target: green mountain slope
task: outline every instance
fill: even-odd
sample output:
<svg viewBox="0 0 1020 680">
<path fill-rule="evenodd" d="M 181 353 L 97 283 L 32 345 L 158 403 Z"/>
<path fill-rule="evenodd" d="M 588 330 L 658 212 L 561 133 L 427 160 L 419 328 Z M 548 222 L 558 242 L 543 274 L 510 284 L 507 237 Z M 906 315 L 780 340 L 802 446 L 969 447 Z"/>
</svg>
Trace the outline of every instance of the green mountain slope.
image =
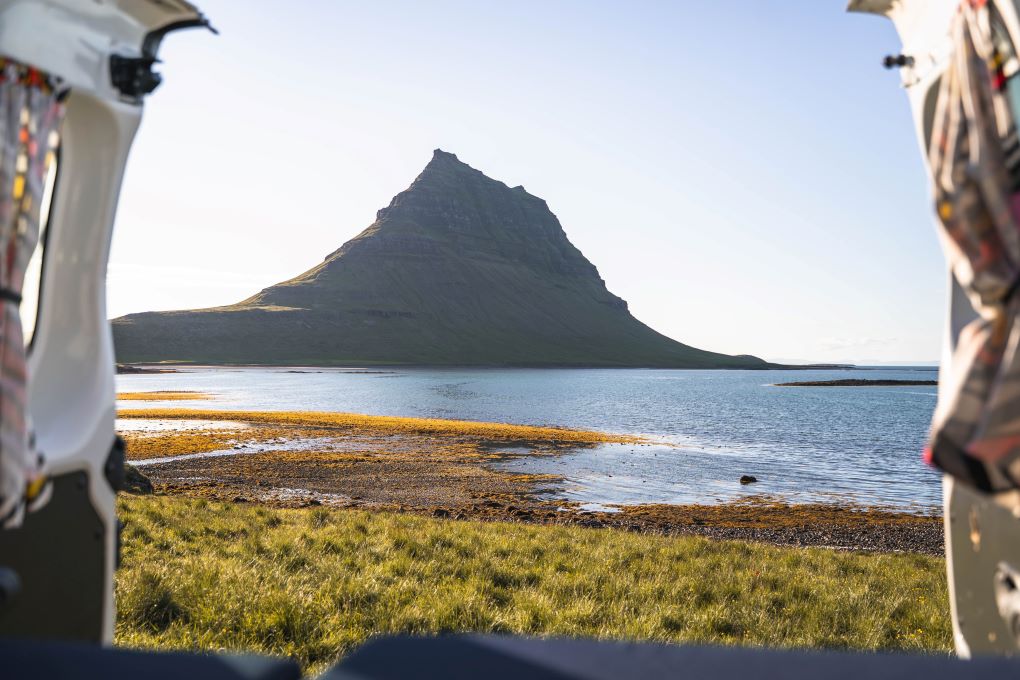
<svg viewBox="0 0 1020 680">
<path fill-rule="evenodd" d="M 291 365 L 372 364 L 620 366 L 765 368 L 767 364 L 756 357 L 723 355 L 686 346 L 652 330 L 630 315 L 625 301 L 609 292 L 596 269 L 569 240 L 544 200 L 490 178 L 459 161 L 455 155 L 439 151 L 409 188 L 396 196 L 368 228 L 303 275 L 268 288 L 235 305 L 198 310 L 131 314 L 112 321 L 118 361 L 135 363 L 165 361 Z"/>
</svg>

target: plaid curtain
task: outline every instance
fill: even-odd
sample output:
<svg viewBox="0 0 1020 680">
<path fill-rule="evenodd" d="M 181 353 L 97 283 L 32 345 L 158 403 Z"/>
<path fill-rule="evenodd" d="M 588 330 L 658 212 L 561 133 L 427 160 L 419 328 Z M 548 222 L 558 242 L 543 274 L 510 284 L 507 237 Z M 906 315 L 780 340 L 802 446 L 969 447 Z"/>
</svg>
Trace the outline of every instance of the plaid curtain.
<svg viewBox="0 0 1020 680">
<path fill-rule="evenodd" d="M 49 166 L 52 162 L 63 110 L 61 102 L 63 92 L 56 81 L 37 70 L 0 57 L 0 524 L 6 528 L 20 525 L 25 512 L 44 503 L 48 492 L 41 456 L 33 449 L 26 407 L 26 354 L 19 311 L 25 271 L 39 238 L 40 209 Z"/>
<path fill-rule="evenodd" d="M 1014 50 L 991 3 L 984 0 L 964 0 L 952 26 L 953 56 L 940 84 L 929 154 L 943 246 L 954 274 L 979 316 L 961 331 L 950 365 L 942 367 L 942 388 L 925 457 L 930 462 L 972 486 L 985 491 L 1001 491 L 1020 487 L 1020 295 L 1015 294 L 1020 280 L 1020 152 L 1014 115 L 1009 102 L 1007 65 L 1016 63 Z"/>
</svg>

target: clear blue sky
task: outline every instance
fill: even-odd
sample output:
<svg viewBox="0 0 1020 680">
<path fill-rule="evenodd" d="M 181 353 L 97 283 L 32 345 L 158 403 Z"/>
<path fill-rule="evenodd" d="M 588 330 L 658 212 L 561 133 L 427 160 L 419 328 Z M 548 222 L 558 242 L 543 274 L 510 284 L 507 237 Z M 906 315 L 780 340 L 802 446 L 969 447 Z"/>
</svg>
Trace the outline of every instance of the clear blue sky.
<svg viewBox="0 0 1020 680">
<path fill-rule="evenodd" d="M 656 329 L 690 345 L 731 353 L 752 353 L 773 360 L 856 361 L 924 361 L 938 358 L 946 274 L 934 233 L 925 177 L 906 101 L 896 75 L 880 68 L 881 56 L 899 49 L 891 24 L 879 17 L 847 15 L 842 0 L 802 2 L 451 2 L 198 0 L 222 35 L 194 31 L 171 35 L 162 49 L 164 84 L 149 100 L 123 188 L 109 275 L 109 314 L 229 304 L 309 268 L 373 221 L 375 212 L 411 182 L 439 146 L 493 177 L 545 198 L 574 243 L 595 263 L 611 290 L 629 301 L 635 315 Z"/>
</svg>

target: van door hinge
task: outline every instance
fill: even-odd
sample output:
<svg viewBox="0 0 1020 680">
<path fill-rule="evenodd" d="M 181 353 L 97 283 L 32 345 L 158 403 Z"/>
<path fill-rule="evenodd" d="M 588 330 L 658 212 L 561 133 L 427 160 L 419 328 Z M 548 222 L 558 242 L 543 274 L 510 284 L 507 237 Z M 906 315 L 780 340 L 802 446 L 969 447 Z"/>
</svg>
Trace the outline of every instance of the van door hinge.
<svg viewBox="0 0 1020 680">
<path fill-rule="evenodd" d="M 123 95 L 135 99 L 139 99 L 155 90 L 163 82 L 160 74 L 153 71 L 152 66 L 159 61 L 151 57 L 126 57 L 118 55 L 110 55 L 110 69 L 112 85 Z"/>
<path fill-rule="evenodd" d="M 915 61 L 914 57 L 909 55 L 900 54 L 898 55 L 888 55 L 883 58 L 882 64 L 887 69 L 910 67 L 914 65 Z"/>
<path fill-rule="evenodd" d="M 219 34 L 202 14 L 194 18 L 172 23 L 152 31 L 145 36 L 141 48 L 141 56 L 129 57 L 118 55 L 110 55 L 110 71 L 112 84 L 122 95 L 139 103 L 144 96 L 154 91 L 162 82 L 162 76 L 153 70 L 153 66 L 158 63 L 157 54 L 160 45 L 165 35 L 178 30 L 201 27 L 207 29 L 214 34 Z"/>
</svg>

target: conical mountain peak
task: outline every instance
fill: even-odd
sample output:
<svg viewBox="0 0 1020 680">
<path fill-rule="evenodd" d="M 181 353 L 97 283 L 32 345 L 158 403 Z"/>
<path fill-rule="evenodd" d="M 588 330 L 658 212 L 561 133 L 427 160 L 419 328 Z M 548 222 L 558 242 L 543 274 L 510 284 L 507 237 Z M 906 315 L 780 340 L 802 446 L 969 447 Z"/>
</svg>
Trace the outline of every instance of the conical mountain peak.
<svg viewBox="0 0 1020 680">
<path fill-rule="evenodd" d="M 449 174 L 469 176 L 476 175 L 484 175 L 478 170 L 461 161 L 456 154 L 444 151 L 438 148 L 433 151 L 433 155 L 418 178 L 428 175 L 435 174 L 445 175 Z"/>
<path fill-rule="evenodd" d="M 444 151 L 440 149 L 435 149 L 432 157 L 412 184 L 408 190 L 428 188 L 450 188 L 457 184 L 464 185 L 468 187 L 489 184 L 492 188 L 501 187 L 507 188 L 504 183 L 486 176 L 483 172 L 460 160 L 456 154 Z"/>
<path fill-rule="evenodd" d="M 481 171 L 460 160 L 457 155 L 437 148 L 433 152 L 433 156 L 408 190 L 419 188 L 435 188 L 443 185 L 443 181 L 449 183 L 453 182 L 465 184 L 469 187 L 473 184 L 478 186 L 487 185 L 493 189 L 511 190 L 505 183 L 487 176 Z M 545 202 L 527 193 L 522 185 L 517 185 L 513 190 L 539 201 Z M 424 179 L 438 180 L 433 183 L 419 181 Z"/>
<path fill-rule="evenodd" d="M 453 154 L 437 149 L 430 161 L 409 188 L 394 197 L 389 206 L 378 212 L 376 221 L 353 241 L 343 246 L 336 254 L 342 254 L 358 247 L 382 247 L 383 242 L 390 251 L 451 249 L 462 255 L 506 260 L 544 272 L 566 275 L 593 276 L 598 280 L 597 270 L 569 240 L 558 220 L 545 201 L 528 193 L 521 187 L 511 188 L 461 161 Z"/>
<path fill-rule="evenodd" d="M 456 154 L 449 152 L 447 152 L 437 147 L 433 152 L 433 156 L 429 163 L 431 165 L 454 164 L 454 163 L 468 167 L 470 167 L 460 161 Z"/>
<path fill-rule="evenodd" d="M 408 188 L 395 196 L 370 226 L 304 274 L 265 289 L 237 305 L 203 310 L 133 314 L 113 321 L 118 361 L 135 362 L 178 360 L 204 363 L 317 364 L 599 365 L 604 366 L 763 367 L 761 360 L 717 354 L 682 345 L 648 328 L 629 313 L 626 302 L 609 291 L 592 263 L 573 245 L 544 200 L 488 177 L 460 160 L 456 155 L 437 148 L 428 164 Z"/>
</svg>

